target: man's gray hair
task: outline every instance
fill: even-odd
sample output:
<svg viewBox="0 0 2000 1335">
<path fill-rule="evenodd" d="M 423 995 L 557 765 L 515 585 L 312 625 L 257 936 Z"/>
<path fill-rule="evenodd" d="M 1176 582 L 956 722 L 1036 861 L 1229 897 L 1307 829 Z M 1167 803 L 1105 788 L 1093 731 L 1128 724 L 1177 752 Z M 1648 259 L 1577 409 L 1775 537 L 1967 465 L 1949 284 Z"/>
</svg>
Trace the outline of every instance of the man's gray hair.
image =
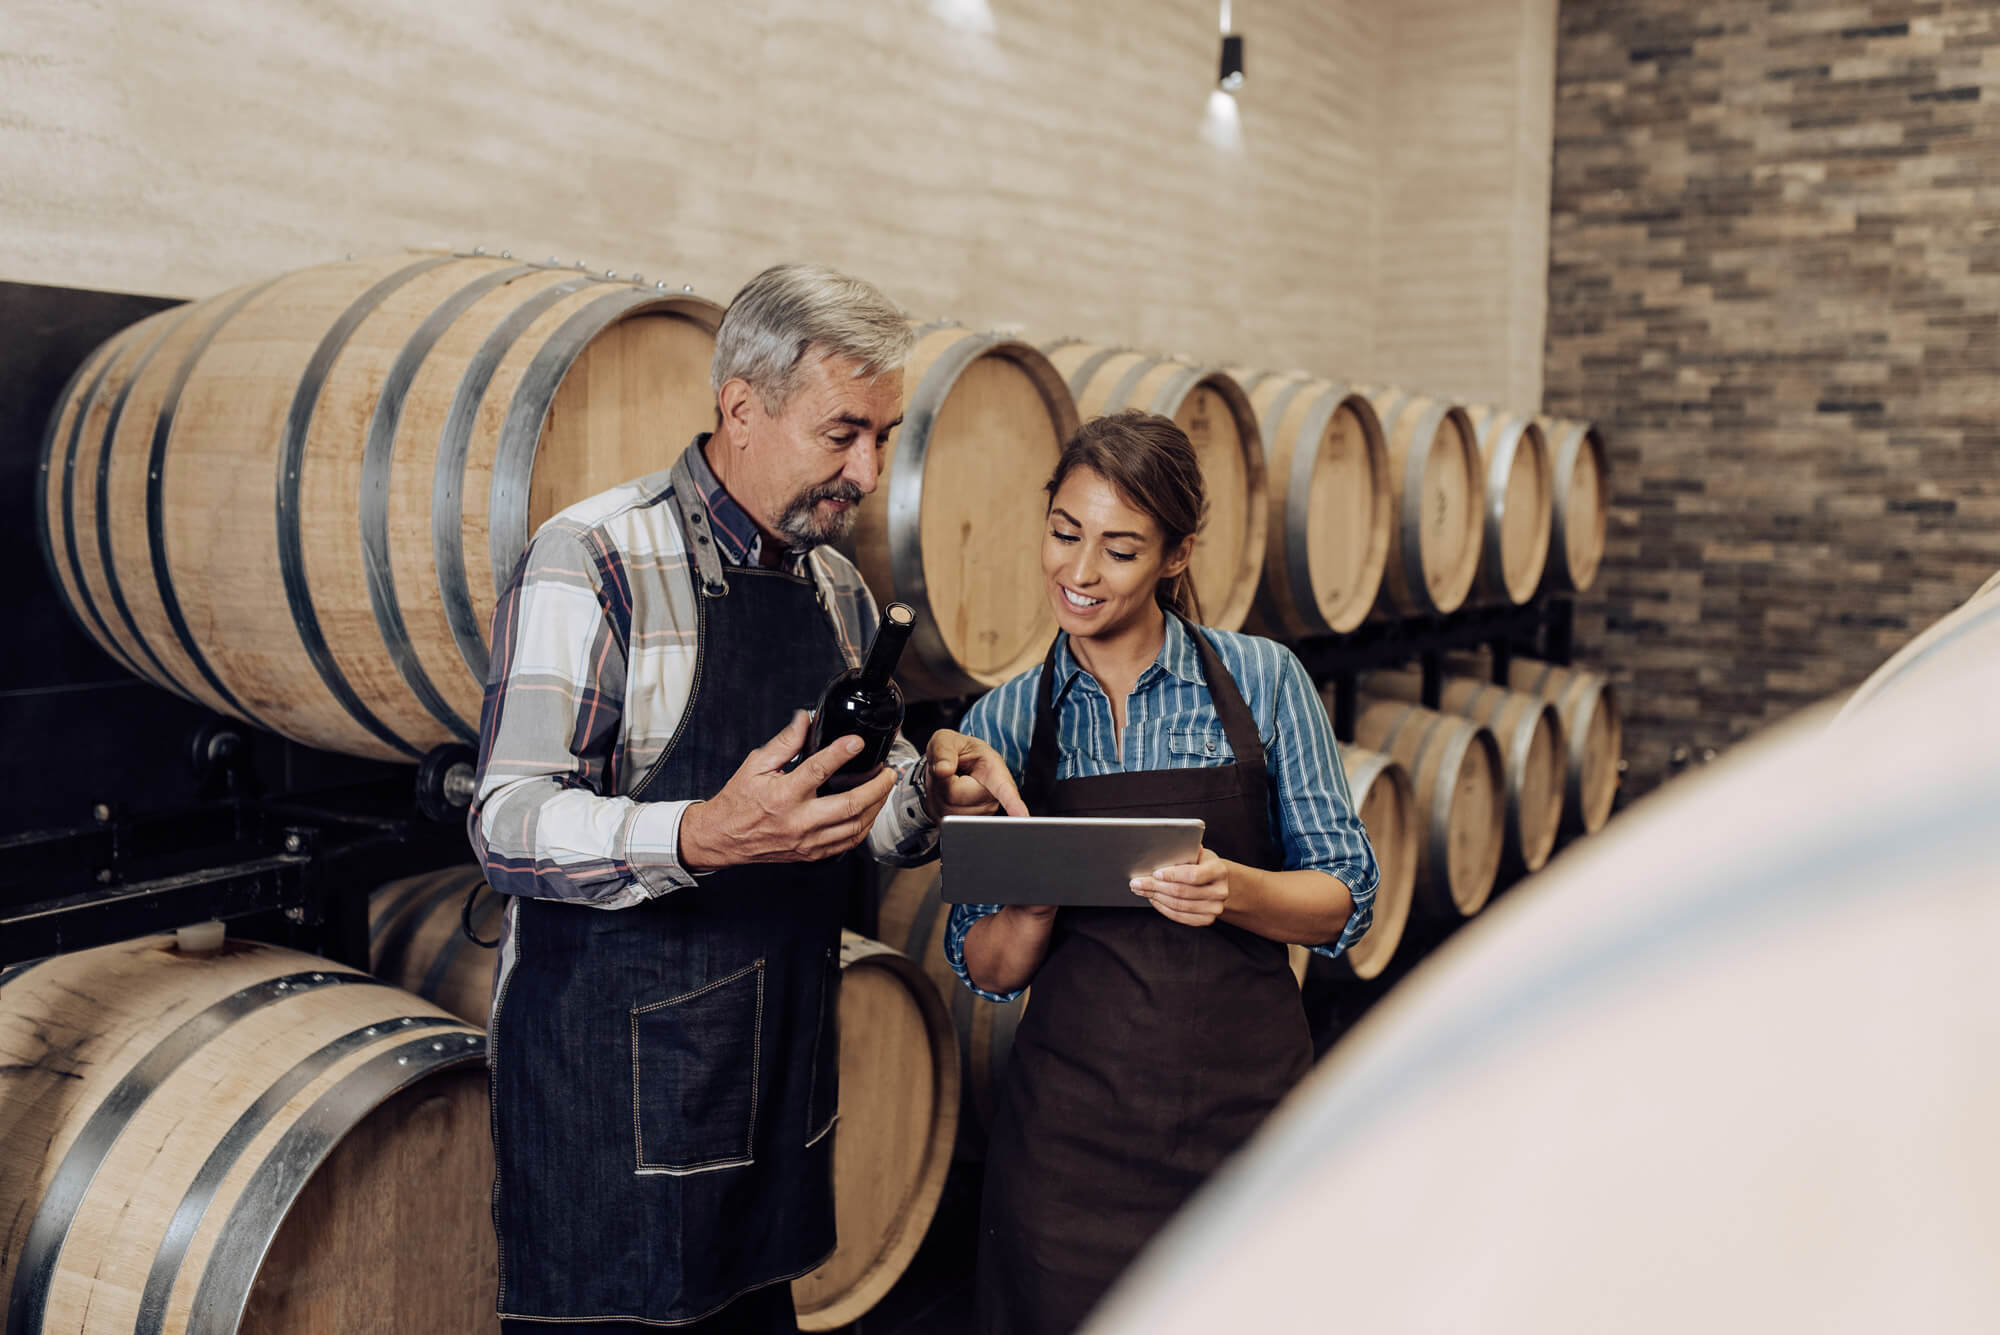
<svg viewBox="0 0 2000 1335">
<path fill-rule="evenodd" d="M 736 293 L 719 327 L 711 371 L 712 389 L 718 392 L 729 379 L 741 378 L 758 391 L 767 412 L 778 413 L 795 388 L 802 369 L 818 354 L 849 359 L 858 363 L 857 375 L 875 375 L 902 367 L 914 339 L 905 314 L 873 285 L 818 264 L 782 264 L 764 270 Z"/>
</svg>

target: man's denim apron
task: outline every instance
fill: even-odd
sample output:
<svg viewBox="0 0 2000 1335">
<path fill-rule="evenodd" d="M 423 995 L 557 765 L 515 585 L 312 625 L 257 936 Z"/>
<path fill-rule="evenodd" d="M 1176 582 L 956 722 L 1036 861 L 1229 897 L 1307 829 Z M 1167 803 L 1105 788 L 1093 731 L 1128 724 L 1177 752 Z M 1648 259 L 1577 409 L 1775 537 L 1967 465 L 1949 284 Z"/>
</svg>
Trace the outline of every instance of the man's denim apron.
<svg viewBox="0 0 2000 1335">
<path fill-rule="evenodd" d="M 495 1217 L 500 1243 L 500 1313 L 532 1319 L 632 1319 L 673 1324 L 702 1318 L 752 1289 L 797 1277 L 818 1265 L 835 1246 L 830 1157 L 837 1104 L 838 945 L 849 867 L 836 858 L 822 863 L 734 866 L 642 905 L 611 911 L 553 900 L 523 899 L 515 906 L 515 964 L 492 1010 Z M 696 567 L 700 653 L 681 730 L 634 795 L 642 801 L 711 796 L 847 663 L 812 579 L 722 564 L 684 459 L 673 472 L 679 519 Z"/>
</svg>

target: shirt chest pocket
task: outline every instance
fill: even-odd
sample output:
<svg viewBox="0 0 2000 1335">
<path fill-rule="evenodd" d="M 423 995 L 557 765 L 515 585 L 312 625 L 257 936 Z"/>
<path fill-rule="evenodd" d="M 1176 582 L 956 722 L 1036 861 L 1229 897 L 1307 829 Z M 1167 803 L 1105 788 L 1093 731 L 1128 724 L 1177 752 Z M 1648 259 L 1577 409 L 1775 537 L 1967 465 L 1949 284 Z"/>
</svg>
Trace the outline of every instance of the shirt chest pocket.
<svg viewBox="0 0 2000 1335">
<path fill-rule="evenodd" d="M 1220 726 L 1206 728 L 1200 727 L 1169 730 L 1167 738 L 1168 767 L 1193 767 L 1234 763 L 1234 756 L 1224 731 Z"/>
</svg>

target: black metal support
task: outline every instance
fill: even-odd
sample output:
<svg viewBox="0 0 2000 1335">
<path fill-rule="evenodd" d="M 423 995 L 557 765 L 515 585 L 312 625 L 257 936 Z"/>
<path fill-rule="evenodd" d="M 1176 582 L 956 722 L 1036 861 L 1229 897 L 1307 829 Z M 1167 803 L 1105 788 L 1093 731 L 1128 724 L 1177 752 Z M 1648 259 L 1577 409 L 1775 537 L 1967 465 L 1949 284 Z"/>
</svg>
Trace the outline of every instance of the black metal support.
<svg viewBox="0 0 2000 1335">
<path fill-rule="evenodd" d="M 385 880 L 470 857 L 461 831 L 421 819 L 400 790 L 321 794 L 312 805 L 241 799 L 140 816 L 126 816 L 108 803 L 96 804 L 90 824 L 0 837 L 0 964 L 94 946 L 205 921 L 271 920 L 286 940 L 356 967 L 367 967 L 367 893 Z"/>
</svg>

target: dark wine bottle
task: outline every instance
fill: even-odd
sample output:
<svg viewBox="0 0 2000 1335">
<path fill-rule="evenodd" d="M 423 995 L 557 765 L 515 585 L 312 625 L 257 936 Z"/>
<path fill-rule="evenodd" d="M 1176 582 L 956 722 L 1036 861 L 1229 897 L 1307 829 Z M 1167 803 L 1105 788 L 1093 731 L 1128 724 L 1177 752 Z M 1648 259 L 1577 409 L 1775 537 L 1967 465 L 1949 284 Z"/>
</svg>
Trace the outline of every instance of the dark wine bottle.
<svg viewBox="0 0 2000 1335">
<path fill-rule="evenodd" d="M 914 612 L 907 604 L 888 604 L 862 665 L 842 672 L 829 683 L 814 715 L 807 755 L 815 754 L 846 735 L 858 735 L 864 740 L 863 750 L 838 769 L 819 790 L 822 796 L 846 791 L 868 780 L 884 761 L 904 716 L 904 700 L 892 676 L 914 628 Z"/>
</svg>

